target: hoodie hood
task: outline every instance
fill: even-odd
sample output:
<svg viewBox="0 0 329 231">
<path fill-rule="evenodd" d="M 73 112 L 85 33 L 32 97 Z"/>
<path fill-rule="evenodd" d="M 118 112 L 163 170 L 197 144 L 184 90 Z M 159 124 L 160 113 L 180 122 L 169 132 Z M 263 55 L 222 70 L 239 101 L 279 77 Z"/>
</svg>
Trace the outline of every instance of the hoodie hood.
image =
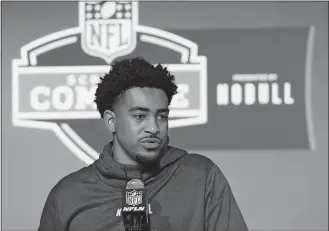
<svg viewBox="0 0 329 231">
<path fill-rule="evenodd" d="M 149 186 L 159 180 L 165 175 L 172 174 L 175 170 L 178 165 L 179 160 L 184 156 L 188 154 L 187 151 L 174 147 L 168 145 L 162 158 L 156 164 L 143 166 L 141 170 L 141 165 L 125 165 L 118 162 L 114 160 L 112 151 L 113 141 L 104 146 L 103 151 L 100 155 L 98 160 L 94 161 L 94 168 L 97 175 L 101 181 L 109 186 L 122 189 L 126 184 L 126 182 L 132 179 L 141 179 L 144 183 L 145 186 Z"/>
</svg>

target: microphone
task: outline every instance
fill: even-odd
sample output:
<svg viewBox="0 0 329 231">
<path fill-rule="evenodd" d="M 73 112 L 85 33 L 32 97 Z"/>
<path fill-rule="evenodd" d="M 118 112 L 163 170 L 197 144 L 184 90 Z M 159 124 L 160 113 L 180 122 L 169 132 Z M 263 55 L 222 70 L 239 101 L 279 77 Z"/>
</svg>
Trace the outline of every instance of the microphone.
<svg viewBox="0 0 329 231">
<path fill-rule="evenodd" d="M 126 187 L 123 191 L 123 199 L 122 212 L 123 222 L 125 227 L 125 231 L 144 231 L 148 224 L 148 205 L 146 195 L 146 191 L 143 182 L 139 179 L 132 179 L 127 183 Z"/>
</svg>

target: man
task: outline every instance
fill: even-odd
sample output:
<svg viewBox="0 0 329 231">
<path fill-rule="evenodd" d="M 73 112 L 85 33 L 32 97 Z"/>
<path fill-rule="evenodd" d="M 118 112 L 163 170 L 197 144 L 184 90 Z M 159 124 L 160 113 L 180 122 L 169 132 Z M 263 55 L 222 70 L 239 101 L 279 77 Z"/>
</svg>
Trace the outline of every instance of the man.
<svg viewBox="0 0 329 231">
<path fill-rule="evenodd" d="M 104 120 L 106 128 L 113 134 L 113 140 L 106 145 L 98 160 L 89 166 L 84 168 L 65 177 L 51 190 L 43 210 L 39 227 L 39 231 L 56 230 L 86 230 L 90 231 L 111 230 L 124 230 L 121 214 L 122 198 L 122 192 L 128 180 L 141 178 L 147 191 L 150 213 L 151 230 L 176 231 L 176 230 L 195 231 L 248 230 L 226 179 L 220 170 L 210 159 L 198 154 L 188 154 L 185 150 L 169 146 L 168 129 L 168 123 L 169 105 L 177 90 L 173 75 L 160 65 L 153 66 L 142 58 L 132 58 L 119 61 L 114 63 L 110 72 L 103 77 L 97 88 L 95 101 L 100 115 Z"/>
</svg>

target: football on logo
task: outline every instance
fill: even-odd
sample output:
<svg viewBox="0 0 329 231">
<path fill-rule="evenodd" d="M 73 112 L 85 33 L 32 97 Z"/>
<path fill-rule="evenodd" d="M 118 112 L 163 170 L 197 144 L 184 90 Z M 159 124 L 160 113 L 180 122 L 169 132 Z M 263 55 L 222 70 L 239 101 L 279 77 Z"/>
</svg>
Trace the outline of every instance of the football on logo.
<svg viewBox="0 0 329 231">
<path fill-rule="evenodd" d="M 100 150 L 111 138 L 111 134 L 105 129 L 94 102 L 94 94 L 100 77 L 110 70 L 109 64 L 114 60 L 129 57 L 142 56 L 154 63 L 163 63 L 175 76 L 179 92 L 172 100 L 169 118 L 169 127 L 180 127 L 207 123 L 207 70 L 206 57 L 198 55 L 198 48 L 195 43 L 177 35 L 155 28 L 138 25 L 138 2 L 120 2 L 93 1 L 93 2 L 79 2 L 79 26 L 53 33 L 37 39 L 22 47 L 20 59 L 13 60 L 13 125 L 18 126 L 52 130 L 69 149 L 81 160 L 88 165 L 98 158 Z"/>
</svg>

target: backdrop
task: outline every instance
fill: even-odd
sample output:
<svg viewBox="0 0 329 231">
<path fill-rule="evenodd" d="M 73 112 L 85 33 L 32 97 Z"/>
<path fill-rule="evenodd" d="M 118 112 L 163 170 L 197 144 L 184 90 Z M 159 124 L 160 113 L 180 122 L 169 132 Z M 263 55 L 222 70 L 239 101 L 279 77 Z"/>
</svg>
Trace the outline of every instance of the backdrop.
<svg viewBox="0 0 329 231">
<path fill-rule="evenodd" d="M 37 228 L 43 206 L 50 189 L 64 176 L 98 159 L 98 153 L 111 137 L 105 129 L 92 101 L 93 94 L 100 76 L 109 70 L 111 61 L 126 57 L 143 56 L 154 64 L 163 63 L 175 75 L 179 88 L 179 94 L 175 97 L 171 106 L 170 125 L 171 144 L 209 157 L 220 167 L 228 179 L 250 230 L 328 230 L 328 142 L 328 100 L 328 3 L 247 2 L 188 2 L 143 2 L 137 3 L 117 2 L 2 2 L 2 97 L 3 139 L 2 146 L 2 230 L 33 230 Z"/>
</svg>

